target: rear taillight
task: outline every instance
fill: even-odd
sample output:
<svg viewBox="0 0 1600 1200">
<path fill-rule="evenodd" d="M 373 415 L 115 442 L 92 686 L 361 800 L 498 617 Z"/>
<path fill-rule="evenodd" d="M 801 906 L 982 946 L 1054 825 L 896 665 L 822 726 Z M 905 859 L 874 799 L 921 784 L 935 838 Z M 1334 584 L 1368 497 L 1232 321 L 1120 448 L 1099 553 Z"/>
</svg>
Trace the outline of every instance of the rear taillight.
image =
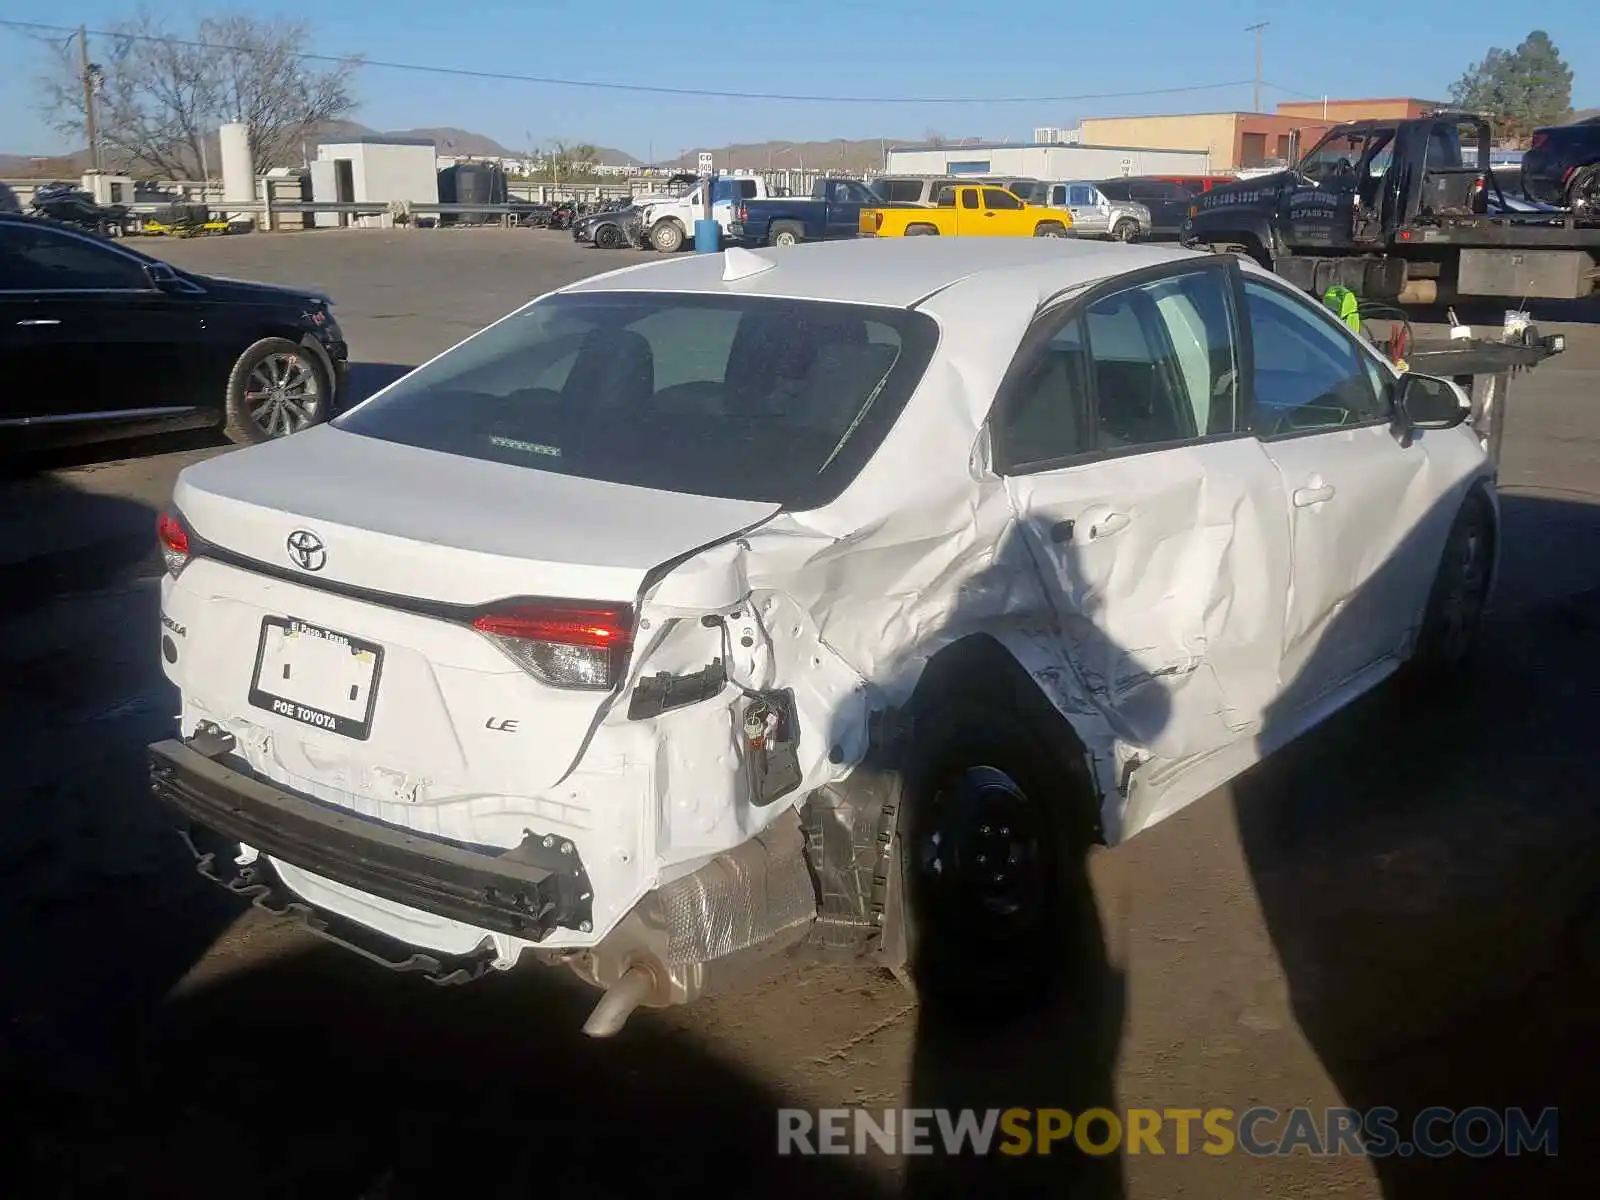
<svg viewBox="0 0 1600 1200">
<path fill-rule="evenodd" d="M 508 606 L 480 615 L 472 623 L 473 628 L 488 636 L 511 660 L 541 683 L 558 688 L 605 690 L 614 686 L 624 669 L 632 641 L 632 610 L 626 606 L 521 604 Z"/>
<path fill-rule="evenodd" d="M 737 215 L 737 219 L 740 223 L 744 223 L 748 221 L 748 206 L 742 203 L 738 206 Z"/>
<path fill-rule="evenodd" d="M 180 520 L 170 513 L 161 513 L 157 523 L 157 533 L 167 573 L 176 578 L 189 560 L 190 548 L 189 535 Z"/>
</svg>

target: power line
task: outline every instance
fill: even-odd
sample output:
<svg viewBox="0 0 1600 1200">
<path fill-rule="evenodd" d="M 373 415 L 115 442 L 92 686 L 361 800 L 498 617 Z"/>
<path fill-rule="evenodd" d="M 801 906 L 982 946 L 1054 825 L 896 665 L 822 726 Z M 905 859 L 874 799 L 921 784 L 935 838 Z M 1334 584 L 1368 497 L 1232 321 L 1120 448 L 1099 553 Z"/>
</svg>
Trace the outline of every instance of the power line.
<svg viewBox="0 0 1600 1200">
<path fill-rule="evenodd" d="M 632 93 L 704 98 L 815 103 L 900 104 L 935 105 L 1025 104 L 1040 105 L 1116 99 L 1131 99 L 1222 90 L 1249 85 L 1250 80 L 1139 90 L 1047 96 L 967 97 L 909 96 L 861 96 L 732 91 L 562 78 L 296 51 L 290 56 L 301 61 L 337 64 L 495 81 Z M 88 34 L 129 42 L 149 42 L 183 47 L 248 54 L 252 48 L 164 36 L 131 34 L 90 28 Z M 0 19 L 0 27 L 44 33 L 77 34 L 75 27 Z"/>
</svg>

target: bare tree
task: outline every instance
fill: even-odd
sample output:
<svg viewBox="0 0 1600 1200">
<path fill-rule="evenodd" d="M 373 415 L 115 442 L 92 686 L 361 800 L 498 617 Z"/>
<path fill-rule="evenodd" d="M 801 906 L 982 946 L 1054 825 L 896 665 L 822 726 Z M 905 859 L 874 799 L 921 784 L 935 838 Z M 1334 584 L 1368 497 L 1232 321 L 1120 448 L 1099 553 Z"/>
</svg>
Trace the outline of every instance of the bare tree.
<svg viewBox="0 0 1600 1200">
<path fill-rule="evenodd" d="M 236 16 L 202 19 L 192 31 L 174 34 L 159 18 L 144 10 L 114 27 L 109 54 L 102 54 L 96 99 L 97 130 L 103 162 L 128 170 L 177 178 L 198 178 L 216 165 L 214 129 L 223 122 L 237 120 L 246 123 L 257 170 L 298 162 L 301 142 L 322 124 L 347 115 L 356 107 L 351 88 L 359 60 L 349 59 L 316 70 L 300 55 L 311 42 L 307 23 Z M 56 45 L 56 60 L 40 84 L 40 111 L 61 133 L 76 133 L 84 128 L 84 99 L 75 47 Z"/>
</svg>

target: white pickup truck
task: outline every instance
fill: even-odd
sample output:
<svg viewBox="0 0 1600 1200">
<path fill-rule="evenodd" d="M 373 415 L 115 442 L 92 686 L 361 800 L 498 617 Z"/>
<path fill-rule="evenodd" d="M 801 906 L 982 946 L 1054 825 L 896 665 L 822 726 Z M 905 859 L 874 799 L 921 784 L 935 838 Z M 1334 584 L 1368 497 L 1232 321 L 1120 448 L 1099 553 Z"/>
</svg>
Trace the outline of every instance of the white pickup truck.
<svg viewBox="0 0 1600 1200">
<path fill-rule="evenodd" d="M 641 222 L 630 235 L 640 239 L 641 247 L 647 245 L 663 253 L 677 252 L 690 237 L 695 223 L 703 214 L 703 184 L 699 184 L 681 196 L 649 203 L 643 210 Z M 770 194 L 763 179 L 759 177 L 723 176 L 712 180 L 712 215 L 726 235 L 738 204 L 745 200 L 769 198 Z"/>
</svg>

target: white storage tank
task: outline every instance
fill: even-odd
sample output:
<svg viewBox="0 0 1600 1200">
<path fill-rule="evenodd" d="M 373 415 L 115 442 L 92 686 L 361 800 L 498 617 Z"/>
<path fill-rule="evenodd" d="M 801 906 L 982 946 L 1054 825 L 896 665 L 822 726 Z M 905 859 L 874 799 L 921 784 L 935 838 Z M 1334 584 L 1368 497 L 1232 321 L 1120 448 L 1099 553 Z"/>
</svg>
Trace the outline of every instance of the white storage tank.
<svg viewBox="0 0 1600 1200">
<path fill-rule="evenodd" d="M 249 137 L 249 126 L 241 122 L 222 124 L 219 130 L 220 152 L 224 202 L 251 203 L 257 199 L 255 172 Z"/>
</svg>

